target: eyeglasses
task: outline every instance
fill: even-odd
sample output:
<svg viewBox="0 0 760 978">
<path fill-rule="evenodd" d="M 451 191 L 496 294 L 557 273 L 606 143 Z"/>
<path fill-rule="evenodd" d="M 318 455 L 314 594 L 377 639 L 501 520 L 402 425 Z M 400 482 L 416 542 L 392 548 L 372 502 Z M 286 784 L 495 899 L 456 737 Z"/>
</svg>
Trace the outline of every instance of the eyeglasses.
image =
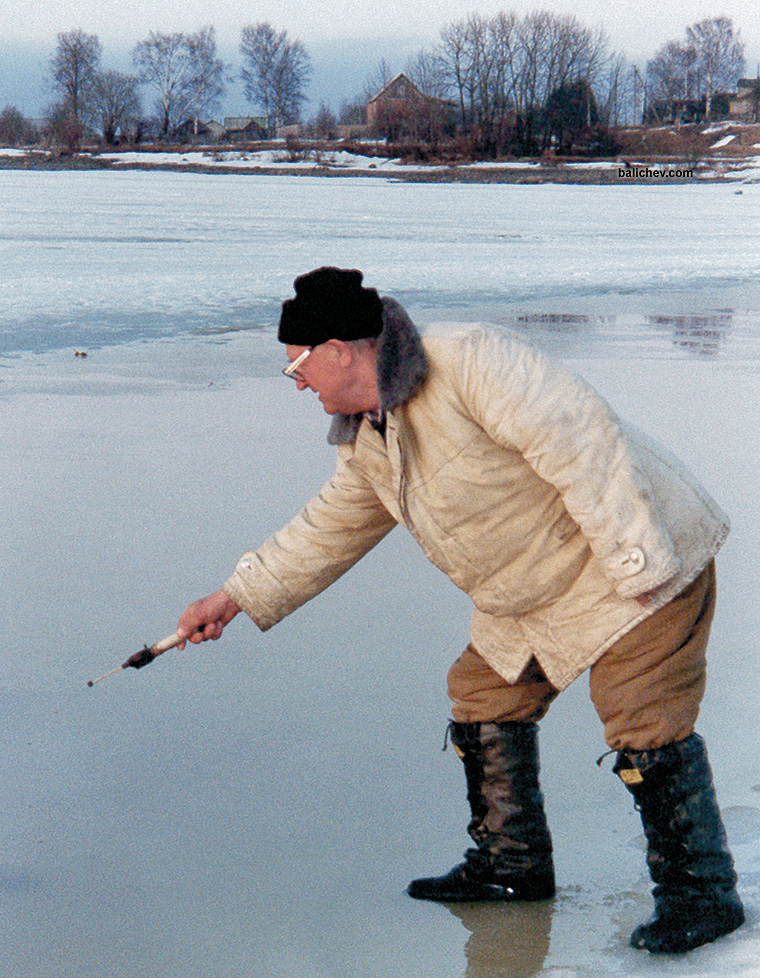
<svg viewBox="0 0 760 978">
<path fill-rule="evenodd" d="M 311 347 L 302 353 L 284 369 L 282 370 L 282 374 L 287 377 L 297 380 L 301 379 L 296 372 L 298 368 L 312 352 Z"/>
</svg>

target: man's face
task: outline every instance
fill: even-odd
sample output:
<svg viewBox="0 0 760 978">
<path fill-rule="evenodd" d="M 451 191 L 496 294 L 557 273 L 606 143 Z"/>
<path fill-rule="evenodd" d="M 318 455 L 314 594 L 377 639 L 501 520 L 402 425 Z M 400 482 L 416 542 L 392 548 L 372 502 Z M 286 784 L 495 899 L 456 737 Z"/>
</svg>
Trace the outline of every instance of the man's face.
<svg viewBox="0 0 760 978">
<path fill-rule="evenodd" d="M 363 410 L 363 406 L 357 406 L 357 397 L 353 389 L 352 358 L 339 344 L 329 341 L 311 349 L 310 353 L 299 366 L 293 376 L 299 390 L 309 389 L 316 393 L 326 413 L 331 414 L 352 414 Z M 303 346 L 286 345 L 286 354 L 291 363 L 309 348 Z"/>
</svg>

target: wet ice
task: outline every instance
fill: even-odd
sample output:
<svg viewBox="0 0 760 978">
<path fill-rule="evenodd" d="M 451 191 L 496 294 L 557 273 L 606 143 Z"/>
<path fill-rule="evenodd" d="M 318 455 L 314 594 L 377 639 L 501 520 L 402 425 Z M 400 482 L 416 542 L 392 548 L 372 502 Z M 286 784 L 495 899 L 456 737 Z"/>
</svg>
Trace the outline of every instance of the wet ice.
<svg viewBox="0 0 760 978">
<path fill-rule="evenodd" d="M 0 480 L 3 503 L 2 581 L 6 602 L 0 870 L 1 972 L 25 978 L 333 976 L 451 978 L 756 975 L 758 954 L 760 769 L 755 743 L 757 606 L 752 597 L 760 549 L 756 447 L 760 442 L 759 339 L 760 191 L 749 185 L 739 199 L 727 188 L 412 187 L 383 181 L 147 174 L 3 174 L 3 289 L 0 299 Z M 700 732 L 706 737 L 749 916 L 747 928 L 684 959 L 653 961 L 627 947 L 627 936 L 651 909 L 639 819 L 617 779 L 593 762 L 606 749 L 582 678 L 560 697 L 542 726 L 542 778 L 556 851 L 559 894 L 550 905 L 447 909 L 413 902 L 402 892 L 410 878 L 450 868 L 467 845 L 464 783 L 456 758 L 439 750 L 447 717 L 444 672 L 466 642 L 469 605 L 398 531 L 323 596 L 263 637 L 238 618 L 220 644 L 166 655 L 141 672 L 126 671 L 88 691 L 84 683 L 170 631 L 186 602 L 220 583 L 241 553 L 286 519 L 332 472 L 319 405 L 283 384 L 273 323 L 295 275 L 324 262 L 363 267 L 369 283 L 402 299 L 418 321 L 483 318 L 520 330 L 587 376 L 621 413 L 675 450 L 730 513 L 734 529 L 719 559 L 719 602 Z"/>
</svg>

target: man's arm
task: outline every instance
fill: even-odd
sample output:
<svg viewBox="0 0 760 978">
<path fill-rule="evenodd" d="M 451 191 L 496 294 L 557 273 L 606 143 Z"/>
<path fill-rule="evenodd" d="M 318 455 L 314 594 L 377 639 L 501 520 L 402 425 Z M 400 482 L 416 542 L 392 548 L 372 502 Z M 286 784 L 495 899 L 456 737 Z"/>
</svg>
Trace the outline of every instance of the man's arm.
<svg viewBox="0 0 760 978">
<path fill-rule="evenodd" d="M 223 589 L 262 631 L 268 629 L 325 589 L 353 566 L 396 525 L 396 521 L 380 501 L 370 483 L 350 463 L 352 448 L 340 448 L 337 468 L 332 478 L 295 518 L 274 534 L 255 551 L 245 553 L 238 562 L 234 574 L 223 584 Z"/>
<path fill-rule="evenodd" d="M 177 631 L 182 637 L 194 643 L 219 638 L 226 624 L 242 610 L 264 631 L 330 585 L 382 539 L 397 524 L 367 481 L 352 468 L 344 458 L 340 458 L 334 476 L 297 516 L 267 540 L 254 552 L 248 552 L 241 557 L 232 576 L 225 582 L 222 589 L 190 605 L 179 621 Z"/>
</svg>

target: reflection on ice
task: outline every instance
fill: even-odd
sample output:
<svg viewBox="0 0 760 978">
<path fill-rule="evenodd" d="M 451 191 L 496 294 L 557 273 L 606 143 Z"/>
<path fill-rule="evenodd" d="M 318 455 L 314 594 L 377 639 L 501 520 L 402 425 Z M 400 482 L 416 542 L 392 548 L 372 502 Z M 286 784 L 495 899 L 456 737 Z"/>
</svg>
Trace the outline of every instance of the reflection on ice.
<svg viewBox="0 0 760 978">
<path fill-rule="evenodd" d="M 722 297 L 711 290 L 703 294 L 698 290 L 679 297 L 661 295 L 585 303 L 594 311 L 575 311 L 582 301 L 556 302 L 548 309 L 535 304 L 527 311 L 500 313 L 494 308 L 482 310 L 484 317 L 523 334 L 559 357 L 605 358 L 620 356 L 654 359 L 674 357 L 729 360 L 735 362 L 760 359 L 760 330 L 757 325 L 760 296 L 748 289 L 740 296 L 730 293 Z M 746 304 L 742 308 L 717 305 L 721 298 L 740 298 Z"/>
<path fill-rule="evenodd" d="M 550 947 L 550 937 L 555 901 L 542 901 L 536 903 L 505 905 L 452 904 L 447 907 L 454 917 L 458 918 L 469 933 L 464 951 L 466 962 L 465 978 L 533 978 L 541 972 Z"/>
<path fill-rule="evenodd" d="M 729 309 L 709 313 L 673 315 L 650 315 L 647 322 L 670 332 L 674 345 L 688 351 L 707 356 L 717 355 L 733 324 L 734 312 Z"/>
<path fill-rule="evenodd" d="M 537 327 L 552 330 L 584 329 L 592 321 L 592 317 L 585 314 L 562 312 L 536 312 L 534 313 L 522 313 L 515 317 L 516 324 L 520 327 L 528 328 Z"/>
</svg>

